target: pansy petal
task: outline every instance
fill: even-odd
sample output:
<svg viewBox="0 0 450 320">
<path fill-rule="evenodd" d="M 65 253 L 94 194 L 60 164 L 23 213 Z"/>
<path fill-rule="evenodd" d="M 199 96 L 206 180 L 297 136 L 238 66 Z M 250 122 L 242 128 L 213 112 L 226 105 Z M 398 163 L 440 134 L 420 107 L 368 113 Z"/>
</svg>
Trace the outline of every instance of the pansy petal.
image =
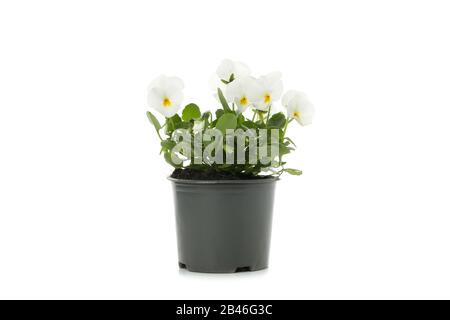
<svg viewBox="0 0 450 320">
<path fill-rule="evenodd" d="M 184 83 L 180 78 L 176 77 L 167 77 L 166 80 L 166 86 L 174 87 L 180 90 L 184 89 Z"/>
<path fill-rule="evenodd" d="M 235 100 L 233 99 L 239 96 L 243 93 L 243 85 L 241 80 L 235 80 L 227 85 L 225 93 L 226 97 L 227 100 L 230 101 Z"/>
<path fill-rule="evenodd" d="M 283 85 L 281 80 L 280 80 L 275 83 L 274 83 L 272 87 L 271 98 L 272 101 L 276 101 L 280 99 L 283 91 Z"/>
<path fill-rule="evenodd" d="M 250 69 L 245 63 L 236 61 L 235 63 L 234 61 L 234 76 L 237 78 L 241 77 L 245 77 L 250 76 L 251 71 L 250 70 Z"/>
<path fill-rule="evenodd" d="M 244 78 L 243 82 L 245 87 L 244 89 L 252 102 L 256 102 L 262 100 L 263 98 L 264 93 L 264 89 L 256 79 L 248 77 Z"/>
<path fill-rule="evenodd" d="M 298 92 L 294 90 L 289 90 L 283 95 L 282 100 L 282 105 L 287 108 L 289 104 L 290 101 L 296 96 Z"/>
<path fill-rule="evenodd" d="M 265 75 L 260 78 L 264 86 L 270 87 L 274 85 L 276 82 L 281 81 L 281 76 L 282 76 L 281 72 L 277 71 L 275 71 Z"/>
<path fill-rule="evenodd" d="M 310 124 L 312 123 L 313 115 L 311 114 L 307 114 L 309 115 L 303 115 L 301 116 L 299 121 L 301 125 L 305 126 Z"/>
<path fill-rule="evenodd" d="M 147 98 L 148 102 L 148 106 L 152 108 L 156 108 L 157 106 L 161 104 L 162 99 L 161 92 L 155 88 L 148 90 L 148 94 Z"/>
<path fill-rule="evenodd" d="M 245 64 L 241 62 L 235 61 L 233 61 L 229 59 L 224 59 L 217 68 L 216 73 L 219 78 L 220 79 L 228 81 L 233 74 L 235 79 L 237 78 L 246 77 L 250 75 L 250 71 L 249 67 Z"/>
<path fill-rule="evenodd" d="M 179 108 L 183 100 L 183 98 L 184 96 L 182 91 L 180 90 L 176 90 L 178 91 L 173 91 L 169 94 L 172 104 L 171 108 L 172 107 L 178 111 Z"/>
<path fill-rule="evenodd" d="M 165 81 L 166 76 L 162 75 L 159 76 L 153 80 L 152 80 L 148 86 L 148 90 L 152 90 L 150 89 L 157 87 L 161 87 L 161 83 L 164 83 Z"/>
<path fill-rule="evenodd" d="M 224 59 L 217 68 L 216 73 L 219 78 L 225 80 L 229 80 L 229 79 L 231 75 L 234 71 L 234 63 L 232 60 L 228 59 Z"/>
</svg>

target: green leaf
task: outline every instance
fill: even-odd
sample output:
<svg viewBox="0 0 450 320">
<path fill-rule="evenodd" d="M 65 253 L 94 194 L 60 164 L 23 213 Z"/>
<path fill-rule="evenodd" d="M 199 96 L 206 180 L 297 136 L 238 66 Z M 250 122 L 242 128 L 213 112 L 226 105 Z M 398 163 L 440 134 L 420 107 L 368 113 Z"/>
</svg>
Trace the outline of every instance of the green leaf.
<svg viewBox="0 0 450 320">
<path fill-rule="evenodd" d="M 212 115 L 210 111 L 206 111 L 208 112 L 203 113 L 202 118 L 204 120 L 208 120 Z"/>
<path fill-rule="evenodd" d="M 233 73 L 230 75 L 230 76 L 229 80 L 227 80 L 221 79 L 221 82 L 225 84 L 229 84 L 231 82 L 235 80 L 235 77 Z"/>
<path fill-rule="evenodd" d="M 296 175 L 298 176 L 302 174 L 302 171 L 297 169 L 289 168 L 285 168 L 287 169 L 283 169 L 283 172 L 286 172 L 292 175 Z"/>
<path fill-rule="evenodd" d="M 208 111 L 204 113 L 203 114 L 201 118 L 205 123 L 205 128 L 209 126 L 210 120 L 212 116 L 211 112 Z"/>
<path fill-rule="evenodd" d="M 177 162 L 181 162 L 180 164 L 175 164 L 172 160 L 171 155 L 171 151 L 169 151 L 164 153 L 164 158 L 168 164 L 169 163 L 171 165 L 176 168 L 180 168 L 182 167 L 182 163 L 181 160 Z M 173 156 L 178 159 L 179 159 L 179 157 L 175 155 Z"/>
<path fill-rule="evenodd" d="M 231 113 L 224 113 L 218 120 L 216 124 L 216 128 L 222 132 L 224 134 L 225 134 L 227 129 L 236 129 L 237 123 L 237 117 L 235 114 Z"/>
<path fill-rule="evenodd" d="M 281 156 L 289 153 L 295 149 L 292 148 L 287 146 L 283 143 L 281 144 L 279 144 L 279 153 Z"/>
<path fill-rule="evenodd" d="M 201 113 L 199 108 L 196 104 L 192 103 L 191 103 L 187 105 L 186 105 L 182 112 L 182 120 L 185 121 L 189 121 L 192 119 L 197 119 L 201 117 Z"/>
<path fill-rule="evenodd" d="M 218 96 L 220 101 L 222 105 L 224 110 L 227 111 L 231 111 L 231 110 L 225 98 L 221 89 L 219 87 L 218 90 Z"/>
<path fill-rule="evenodd" d="M 224 113 L 225 113 L 223 109 L 218 109 L 215 111 L 216 119 L 220 118 Z"/>
<path fill-rule="evenodd" d="M 257 126 L 254 122 L 249 120 L 245 120 L 244 122 L 243 120 L 242 126 L 243 126 L 250 129 L 256 129 L 257 127 Z"/>
<path fill-rule="evenodd" d="M 245 118 L 242 113 L 238 115 L 237 120 L 239 126 L 242 126 L 244 124 L 245 120 Z"/>
<path fill-rule="evenodd" d="M 158 132 L 161 128 L 161 126 L 159 122 L 155 116 L 149 111 L 147 111 L 147 116 L 150 121 L 153 125 Z"/>
<path fill-rule="evenodd" d="M 280 112 L 275 114 L 268 120 L 267 125 L 270 128 L 283 128 L 286 122 L 286 118 L 284 114 L 285 113 Z"/>
<path fill-rule="evenodd" d="M 296 147 L 296 145 L 290 138 L 286 137 L 284 139 L 289 142 Z"/>
<path fill-rule="evenodd" d="M 161 142 L 161 152 L 166 152 L 171 150 L 176 144 L 173 140 L 167 139 L 162 141 Z"/>
<path fill-rule="evenodd" d="M 183 123 L 179 115 L 177 114 L 176 114 L 170 118 L 166 118 L 166 133 L 169 134 L 176 130 L 176 129 L 181 128 L 183 127 Z"/>
</svg>

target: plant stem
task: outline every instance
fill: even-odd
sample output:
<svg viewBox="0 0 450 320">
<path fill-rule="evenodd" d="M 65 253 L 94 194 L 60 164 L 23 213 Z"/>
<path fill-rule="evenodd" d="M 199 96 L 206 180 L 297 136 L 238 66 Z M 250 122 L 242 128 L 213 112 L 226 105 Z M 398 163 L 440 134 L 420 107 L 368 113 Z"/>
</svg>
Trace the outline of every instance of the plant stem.
<svg viewBox="0 0 450 320">
<path fill-rule="evenodd" d="M 172 124 L 173 127 L 173 122 L 172 118 L 166 118 L 166 121 L 165 126 L 166 124 L 169 128 L 169 123 Z M 170 139 L 172 136 L 171 132 L 169 135 L 168 133 Z"/>
<path fill-rule="evenodd" d="M 264 122 L 264 117 L 262 113 L 258 111 L 258 115 L 259 119 L 263 124 Z"/>
<path fill-rule="evenodd" d="M 284 127 L 282 131 L 282 135 L 281 136 L 282 140 L 284 139 L 286 131 L 287 131 L 287 127 L 289 123 L 293 120 L 293 118 L 289 118 L 289 116 L 286 120 Z"/>
<path fill-rule="evenodd" d="M 257 111 L 253 110 L 254 114 L 252 118 L 252 122 L 254 122 L 256 116 L 256 112 Z"/>
<path fill-rule="evenodd" d="M 156 130 L 158 136 L 161 141 L 163 141 L 163 140 L 159 132 L 159 130 Z"/>
<path fill-rule="evenodd" d="M 271 105 L 269 105 L 268 111 L 266 119 L 266 128 L 269 120 L 269 119 L 271 111 Z"/>
<path fill-rule="evenodd" d="M 286 120 L 284 127 L 282 130 L 281 139 L 281 143 L 285 142 L 284 141 L 284 138 L 286 133 L 288 124 L 293 120 L 293 118 L 289 118 L 289 116 Z M 280 165 L 282 162 L 282 155 L 279 155 L 279 159 Z M 282 166 L 282 167 L 284 171 L 284 166 Z M 282 172 L 281 170 L 281 172 L 280 175 Z"/>
</svg>

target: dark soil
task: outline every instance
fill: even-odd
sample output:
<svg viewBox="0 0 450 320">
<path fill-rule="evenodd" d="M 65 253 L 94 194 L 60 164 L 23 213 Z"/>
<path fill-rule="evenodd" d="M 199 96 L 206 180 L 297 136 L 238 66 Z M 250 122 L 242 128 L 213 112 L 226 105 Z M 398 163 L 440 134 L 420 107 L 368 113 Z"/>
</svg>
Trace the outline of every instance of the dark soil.
<svg viewBox="0 0 450 320">
<path fill-rule="evenodd" d="M 175 169 L 171 175 L 172 178 L 190 180 L 237 180 L 260 179 L 264 179 L 269 178 L 266 176 L 259 176 L 249 175 L 241 173 L 236 173 L 224 171 L 208 170 L 197 170 L 186 168 L 182 169 Z"/>
</svg>

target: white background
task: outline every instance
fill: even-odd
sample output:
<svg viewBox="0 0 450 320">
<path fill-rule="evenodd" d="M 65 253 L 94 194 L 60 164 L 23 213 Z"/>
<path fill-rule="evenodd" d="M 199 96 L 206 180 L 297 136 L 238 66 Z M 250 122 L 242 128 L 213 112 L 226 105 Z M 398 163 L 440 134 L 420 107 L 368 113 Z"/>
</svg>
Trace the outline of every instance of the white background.
<svg viewBox="0 0 450 320">
<path fill-rule="evenodd" d="M 0 298 L 166 298 L 299 298 L 450 298 L 450 158 L 449 149 L 450 127 L 450 12 L 447 1 L 234 1 L 1 1 L 0 12 Z M 256 75 L 275 70 L 282 70 L 285 87 L 307 91 L 318 112 L 311 127 L 291 126 L 288 131 L 300 147 L 289 159 L 290 166 L 304 170 L 303 177 L 284 177 L 277 186 L 270 269 L 261 272 L 225 275 L 192 274 L 178 270 L 171 185 L 165 178 L 172 171 L 158 154 L 158 140 L 145 115 L 147 84 L 161 73 L 180 76 L 186 82 L 185 103 L 196 101 L 204 110 L 217 107 L 207 82 L 222 58 L 240 59 L 250 65 Z"/>
</svg>

